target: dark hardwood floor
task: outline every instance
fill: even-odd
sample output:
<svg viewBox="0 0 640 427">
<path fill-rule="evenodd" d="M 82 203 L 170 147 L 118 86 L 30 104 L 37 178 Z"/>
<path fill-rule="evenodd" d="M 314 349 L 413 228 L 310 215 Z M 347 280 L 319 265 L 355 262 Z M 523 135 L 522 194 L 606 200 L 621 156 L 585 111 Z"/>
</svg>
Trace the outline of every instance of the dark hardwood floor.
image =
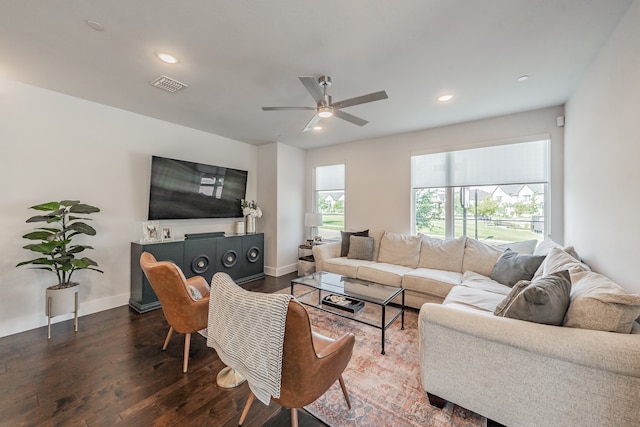
<svg viewBox="0 0 640 427">
<path fill-rule="evenodd" d="M 47 340 L 46 327 L 40 328 L 0 339 L 0 426 L 149 426 L 154 425 L 207 426 L 236 426 L 250 389 L 246 383 L 234 389 L 224 389 L 216 386 L 216 375 L 224 366 L 213 349 L 207 347 L 205 337 L 193 333 L 188 374 L 182 374 L 183 335 L 174 336 L 165 352 L 160 349 L 169 328 L 160 309 L 141 315 L 124 306 L 79 318 L 79 332 L 74 333 L 72 320 L 52 325 L 52 340 Z M 255 400 L 243 426 L 290 426 L 290 411 L 274 403 L 267 406 Z M 288 286 L 295 273 L 277 278 L 269 277 L 242 286 L 253 291 L 273 292 Z M 299 411 L 300 427 L 326 426 L 304 411 Z"/>
</svg>

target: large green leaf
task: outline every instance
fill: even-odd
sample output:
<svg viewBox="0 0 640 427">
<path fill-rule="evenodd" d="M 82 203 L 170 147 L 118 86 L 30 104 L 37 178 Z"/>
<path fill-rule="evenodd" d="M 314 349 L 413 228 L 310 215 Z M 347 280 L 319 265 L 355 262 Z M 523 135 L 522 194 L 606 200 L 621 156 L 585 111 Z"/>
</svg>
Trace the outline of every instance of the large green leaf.
<svg viewBox="0 0 640 427">
<path fill-rule="evenodd" d="M 93 249 L 93 247 L 92 246 L 84 245 L 76 245 L 71 247 L 67 250 L 67 254 L 75 254 L 83 251 L 86 249 Z"/>
<path fill-rule="evenodd" d="M 50 237 L 55 235 L 55 234 L 49 231 L 35 231 L 24 235 L 23 238 L 31 240 L 48 240 Z"/>
<path fill-rule="evenodd" d="M 93 213 L 100 212 L 100 209 L 96 207 L 87 204 L 81 203 L 74 205 L 70 207 L 69 212 L 83 214 L 88 214 Z"/>
<path fill-rule="evenodd" d="M 83 257 L 83 258 L 71 260 L 71 264 L 77 269 L 86 269 L 90 267 L 91 266 L 96 266 L 97 268 L 98 264 L 95 261 L 89 258 L 85 257 Z"/>
<path fill-rule="evenodd" d="M 31 250 L 35 252 L 39 252 L 45 254 L 49 254 L 53 253 L 56 249 L 65 245 L 69 243 L 68 239 L 63 241 L 57 241 L 45 242 L 34 244 L 30 244 L 23 247 L 25 249 Z"/>
<path fill-rule="evenodd" d="M 56 219 L 57 217 L 56 216 L 48 215 L 38 215 L 30 218 L 26 220 L 27 223 L 42 222 L 49 222 L 52 218 Z"/>
<path fill-rule="evenodd" d="M 92 236 L 96 234 L 96 230 L 92 227 L 84 223 L 80 222 L 76 222 L 71 224 L 66 228 L 69 230 L 73 230 L 79 233 L 80 233 Z"/>
<path fill-rule="evenodd" d="M 15 266 L 17 267 L 30 264 L 43 265 L 53 265 L 55 264 L 53 260 L 46 258 L 37 258 L 32 260 L 20 262 Z"/>
<path fill-rule="evenodd" d="M 72 215 L 68 216 L 68 221 L 84 220 L 94 220 L 91 218 L 81 217 L 71 216 Z"/>
<path fill-rule="evenodd" d="M 75 205 L 80 204 L 80 201 L 78 200 L 64 200 L 60 202 L 60 205 L 68 207 L 71 206 Z"/>
<path fill-rule="evenodd" d="M 57 210 L 61 207 L 59 202 L 48 202 L 42 204 L 36 205 L 31 207 L 31 209 L 45 211 L 50 211 Z"/>
</svg>

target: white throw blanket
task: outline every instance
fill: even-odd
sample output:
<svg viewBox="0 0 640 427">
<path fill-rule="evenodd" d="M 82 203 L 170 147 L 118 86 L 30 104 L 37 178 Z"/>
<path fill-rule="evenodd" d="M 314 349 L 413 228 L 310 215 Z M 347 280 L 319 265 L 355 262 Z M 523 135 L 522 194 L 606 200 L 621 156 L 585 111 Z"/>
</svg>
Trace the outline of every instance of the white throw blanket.
<svg viewBox="0 0 640 427">
<path fill-rule="evenodd" d="M 222 361 L 228 366 L 236 370 L 247 379 L 250 389 L 261 402 L 268 405 L 272 396 L 276 398 L 280 396 L 283 344 L 287 311 L 291 295 L 283 294 L 268 294 L 247 291 L 240 287 L 225 273 L 217 273 L 212 277 L 209 308 L 207 338 L 207 345 L 214 348 Z"/>
</svg>

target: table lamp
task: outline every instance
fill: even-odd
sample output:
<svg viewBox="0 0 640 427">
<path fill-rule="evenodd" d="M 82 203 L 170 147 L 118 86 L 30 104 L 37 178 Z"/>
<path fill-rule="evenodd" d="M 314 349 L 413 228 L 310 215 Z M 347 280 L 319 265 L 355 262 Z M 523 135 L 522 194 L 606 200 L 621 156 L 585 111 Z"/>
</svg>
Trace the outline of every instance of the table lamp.
<svg viewBox="0 0 640 427">
<path fill-rule="evenodd" d="M 305 213 L 305 219 L 304 223 L 305 227 L 310 228 L 311 240 L 315 240 L 316 233 L 317 227 L 321 226 L 323 221 L 321 213 Z"/>
</svg>

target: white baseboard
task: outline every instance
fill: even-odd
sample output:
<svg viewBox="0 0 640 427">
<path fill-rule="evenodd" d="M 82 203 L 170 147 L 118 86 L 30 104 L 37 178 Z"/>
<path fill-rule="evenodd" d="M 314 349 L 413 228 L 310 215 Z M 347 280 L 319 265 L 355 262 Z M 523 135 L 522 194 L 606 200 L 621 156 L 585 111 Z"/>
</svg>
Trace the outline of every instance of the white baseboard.
<svg viewBox="0 0 640 427">
<path fill-rule="evenodd" d="M 297 267 L 298 269 L 297 263 L 296 263 L 285 266 L 276 268 L 272 267 L 265 266 L 265 274 L 269 276 L 275 277 L 279 277 L 288 274 L 292 272 L 297 272 Z"/>
<path fill-rule="evenodd" d="M 0 323 L 0 337 L 3 337 L 45 326 L 47 325 L 47 318 L 43 308 L 41 315 L 36 315 L 32 314 L 24 317 L 11 319 L 11 322 Z M 130 293 L 126 293 L 97 300 L 87 301 L 80 303 L 79 317 L 122 306 L 128 304 Z M 51 318 L 51 323 L 53 324 L 73 319 L 73 313 L 58 316 Z"/>
</svg>

